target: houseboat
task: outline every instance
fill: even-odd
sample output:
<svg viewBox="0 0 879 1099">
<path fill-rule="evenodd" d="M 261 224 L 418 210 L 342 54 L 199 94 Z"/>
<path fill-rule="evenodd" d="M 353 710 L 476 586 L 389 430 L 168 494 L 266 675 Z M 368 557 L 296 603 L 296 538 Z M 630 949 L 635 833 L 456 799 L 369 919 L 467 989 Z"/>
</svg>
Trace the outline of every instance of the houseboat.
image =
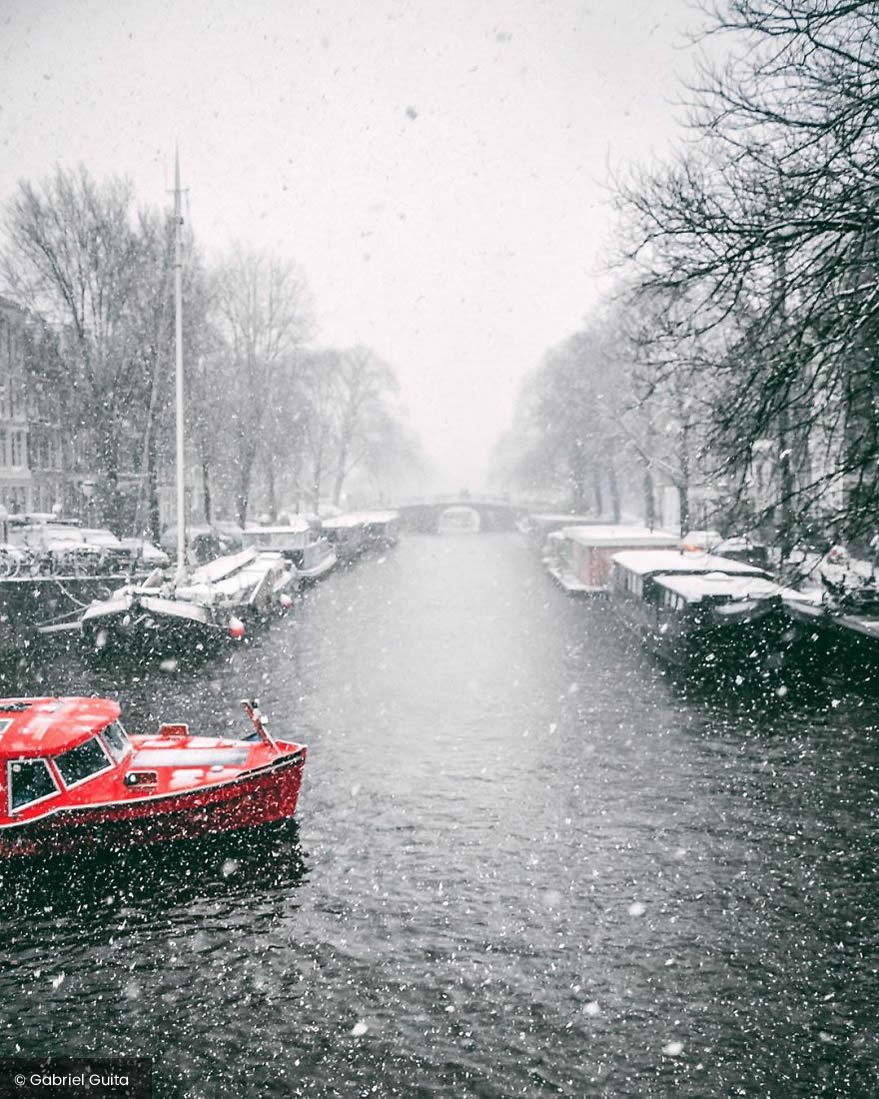
<svg viewBox="0 0 879 1099">
<path fill-rule="evenodd" d="M 611 588 L 614 610 L 620 621 L 635 632 L 648 648 L 664 659 L 692 672 L 712 676 L 722 671 L 753 679 L 775 673 L 784 661 L 788 623 L 783 600 L 788 591 L 762 569 L 711 554 L 689 554 L 667 550 L 634 550 L 620 552 L 613 557 Z"/>
<path fill-rule="evenodd" d="M 629 549 L 679 548 L 680 540 L 677 535 L 634 525 L 590 525 L 565 527 L 548 535 L 543 557 L 544 566 L 552 579 L 569 594 L 586 596 L 605 595 L 609 592 L 613 555 Z"/>
<path fill-rule="evenodd" d="M 0 699 L 0 765 L 3 777 L 0 793 L 0 857 L 47 855 L 166 842 L 262 825 L 294 816 L 306 754 L 306 746 L 270 735 L 255 700 L 242 703 L 253 727 L 238 739 L 192 734 L 185 723 L 164 724 L 154 734 L 128 735 L 120 720 L 120 706 L 113 700 L 93 697 Z"/>
<path fill-rule="evenodd" d="M 289 522 L 282 526 L 258 526 L 246 528 L 241 534 L 245 545 L 261 549 L 278 551 L 295 566 L 297 575 L 302 583 L 309 584 L 327 576 L 337 564 L 337 554 L 322 531 L 322 523 L 318 517 L 296 515 L 290 517 Z"/>
</svg>

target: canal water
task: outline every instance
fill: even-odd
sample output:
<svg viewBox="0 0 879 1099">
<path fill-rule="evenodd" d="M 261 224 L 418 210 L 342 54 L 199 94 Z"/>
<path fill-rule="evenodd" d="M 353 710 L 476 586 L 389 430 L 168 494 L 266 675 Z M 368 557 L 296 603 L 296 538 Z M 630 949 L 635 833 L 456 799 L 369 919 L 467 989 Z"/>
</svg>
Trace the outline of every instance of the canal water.
<svg viewBox="0 0 879 1099">
<path fill-rule="evenodd" d="M 784 1096 L 866 1096 L 876 1094 L 877 1046 L 876 711 L 856 698 L 725 698 L 688 694 L 617 630 L 606 609 L 570 600 L 553 587 L 517 534 L 408 538 L 392 551 L 329 578 L 252 644 L 199 670 L 87 670 L 71 659 L 17 672 L 2 690 L 118 694 L 133 730 L 178 718 L 205 732 L 245 730 L 237 699 L 258 694 L 276 733 L 310 745 L 297 826 L 261 835 L 4 870 L 0 906 L 0 1053 L 153 1057 L 161 1097 L 332 1096 Z"/>
</svg>

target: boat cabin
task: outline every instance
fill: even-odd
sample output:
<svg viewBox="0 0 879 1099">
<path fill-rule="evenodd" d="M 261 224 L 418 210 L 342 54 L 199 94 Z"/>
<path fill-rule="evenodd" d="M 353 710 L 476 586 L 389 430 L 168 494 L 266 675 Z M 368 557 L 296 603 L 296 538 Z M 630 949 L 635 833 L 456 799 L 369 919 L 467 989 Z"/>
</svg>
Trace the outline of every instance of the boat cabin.
<svg viewBox="0 0 879 1099">
<path fill-rule="evenodd" d="M 53 801 L 65 806 L 83 801 L 82 790 L 100 776 L 106 776 L 118 770 L 133 749 L 120 720 L 120 707 L 110 700 L 93 698 L 0 699 L 0 760 L 3 788 L 0 798 L 0 824 L 22 821 L 43 814 Z"/>
<path fill-rule="evenodd" d="M 660 605 L 663 590 L 668 590 L 667 581 L 684 577 L 703 578 L 710 574 L 715 578 L 706 587 L 704 580 L 690 587 L 690 593 L 694 600 L 697 592 L 707 594 L 709 589 L 715 590 L 720 576 L 730 583 L 734 577 L 763 581 L 771 585 L 774 591 L 780 590 L 769 574 L 755 566 L 709 554 L 689 554 L 667 550 L 630 550 L 616 553 L 612 558 L 611 588 L 616 598 L 621 601 Z M 678 592 L 681 598 L 685 598 L 682 592 Z"/>
<path fill-rule="evenodd" d="M 368 547 L 389 547 L 395 545 L 399 539 L 401 522 L 399 512 L 394 510 L 365 511 L 356 513 L 357 518 L 362 522 L 365 540 Z"/>
<path fill-rule="evenodd" d="M 777 644 L 785 624 L 782 599 L 785 591 L 769 574 L 757 567 L 711 554 L 693 555 L 665 550 L 648 551 L 624 551 L 613 557 L 612 593 L 615 609 L 621 622 L 637 632 L 648 646 L 675 663 L 698 663 L 708 668 L 721 658 L 734 660 L 742 668 L 757 670 L 769 647 Z"/>
<path fill-rule="evenodd" d="M 242 535 L 245 545 L 265 550 L 277 550 L 295 565 L 299 576 L 306 581 L 323 576 L 333 568 L 337 560 L 335 551 L 322 531 L 321 522 L 317 517 L 296 515 L 284 526 L 259 526 L 247 528 Z"/>
<path fill-rule="evenodd" d="M 344 514 L 331 518 L 326 518 L 322 521 L 323 529 L 329 543 L 333 546 L 340 561 L 349 562 L 355 559 L 365 548 L 366 544 L 365 527 L 362 519 L 354 514 Z"/>
<path fill-rule="evenodd" d="M 286 525 L 247 527 L 242 534 L 242 539 L 245 545 L 285 552 L 299 550 L 320 537 L 319 529 L 302 517 L 294 516 Z"/>
</svg>

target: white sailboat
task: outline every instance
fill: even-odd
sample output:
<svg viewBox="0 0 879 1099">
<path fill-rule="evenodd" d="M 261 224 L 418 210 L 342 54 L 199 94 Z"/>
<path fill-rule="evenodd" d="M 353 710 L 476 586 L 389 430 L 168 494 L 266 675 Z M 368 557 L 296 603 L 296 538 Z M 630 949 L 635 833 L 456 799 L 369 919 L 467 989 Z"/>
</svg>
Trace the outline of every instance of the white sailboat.
<svg viewBox="0 0 879 1099">
<path fill-rule="evenodd" d="M 248 620 L 262 617 L 274 609 L 285 610 L 292 604 L 291 593 L 298 581 L 295 566 L 279 552 L 250 548 L 215 560 L 194 569 L 188 566 L 185 515 L 184 383 L 182 344 L 182 220 L 179 157 L 175 155 L 174 221 L 175 365 L 177 544 L 177 561 L 174 570 L 155 570 L 143 583 L 124 585 L 107 599 L 94 601 L 84 611 L 77 625 L 92 652 L 111 652 L 121 647 L 143 651 L 203 651 L 228 637 L 239 639 L 245 635 Z"/>
</svg>

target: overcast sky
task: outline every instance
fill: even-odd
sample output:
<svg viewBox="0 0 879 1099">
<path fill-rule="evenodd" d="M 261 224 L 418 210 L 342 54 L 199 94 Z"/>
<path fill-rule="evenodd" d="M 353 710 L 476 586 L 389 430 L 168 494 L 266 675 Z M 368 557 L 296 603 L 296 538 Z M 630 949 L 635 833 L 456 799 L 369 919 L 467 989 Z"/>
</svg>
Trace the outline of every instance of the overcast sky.
<svg viewBox="0 0 879 1099">
<path fill-rule="evenodd" d="M 687 0 L 474 0 L 252 0 L 248 3 L 201 0 L 0 0 L 0 199 L 11 195 L 19 178 L 41 179 L 60 164 L 85 163 L 94 175 L 127 174 L 143 203 L 163 204 L 173 177 L 173 150 L 177 140 L 194 230 L 210 256 L 237 240 L 293 258 L 303 269 L 315 299 L 318 344 L 368 344 L 397 369 L 409 418 L 450 487 L 480 487 L 490 446 L 509 421 L 517 384 L 547 348 L 572 332 L 609 283 L 602 264 L 614 225 L 606 184 L 609 167 L 662 154 L 679 133 L 678 78 L 692 67 L 684 33 L 699 20 Z"/>
</svg>

